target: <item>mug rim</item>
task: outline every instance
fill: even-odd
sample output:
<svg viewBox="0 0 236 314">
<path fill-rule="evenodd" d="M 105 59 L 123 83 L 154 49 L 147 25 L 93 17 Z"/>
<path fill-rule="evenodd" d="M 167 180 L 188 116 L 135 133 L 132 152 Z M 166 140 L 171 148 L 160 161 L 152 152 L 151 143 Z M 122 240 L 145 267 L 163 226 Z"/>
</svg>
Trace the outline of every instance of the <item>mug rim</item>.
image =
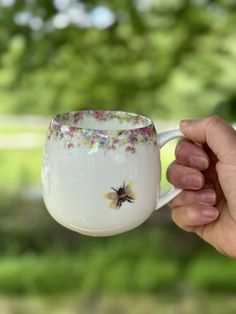
<svg viewBox="0 0 236 314">
<path fill-rule="evenodd" d="M 88 109 L 86 110 L 70 111 L 58 114 L 53 117 L 51 123 L 63 128 L 64 127 L 70 130 L 74 131 L 79 130 L 83 131 L 87 130 L 91 132 L 102 132 L 114 134 L 118 133 L 120 134 L 124 132 L 126 133 L 130 131 L 137 131 L 149 128 L 154 125 L 153 121 L 149 118 L 141 114 L 132 112 L 128 112 L 120 110 L 95 109 Z M 110 114 L 113 115 L 112 118 L 116 118 L 128 116 L 131 117 L 136 118 L 137 122 L 136 123 L 140 122 L 144 123 L 145 120 L 145 124 L 141 126 L 137 126 L 133 125 L 133 127 L 127 128 L 112 129 L 106 128 L 92 128 L 76 126 L 72 126 L 68 123 L 65 123 L 62 121 L 63 117 L 68 116 L 77 115 L 75 114 L 82 115 L 86 114 L 92 116 L 93 114 L 97 114 L 97 116 L 104 114 L 107 116 Z M 99 121 L 103 122 L 106 121 L 102 119 Z"/>
<path fill-rule="evenodd" d="M 77 148 L 83 146 L 90 151 L 90 153 L 97 151 L 101 148 L 106 152 L 122 148 L 128 153 L 136 154 L 138 144 L 151 144 L 155 146 L 157 145 L 157 133 L 154 124 L 151 119 L 139 114 L 124 112 L 126 111 L 96 110 L 86 110 L 82 111 L 77 111 L 67 112 L 63 114 L 59 114 L 52 119 L 49 126 L 47 137 L 47 141 L 53 141 L 62 142 L 66 148 L 71 149 Z M 95 129 L 76 126 L 77 122 L 83 120 L 87 113 L 89 115 L 98 120 L 96 123 L 101 121 L 101 123 L 116 118 L 121 125 L 124 121 L 131 127 L 127 128 L 113 129 L 101 128 Z M 71 122 L 73 126 L 69 126 Z"/>
</svg>

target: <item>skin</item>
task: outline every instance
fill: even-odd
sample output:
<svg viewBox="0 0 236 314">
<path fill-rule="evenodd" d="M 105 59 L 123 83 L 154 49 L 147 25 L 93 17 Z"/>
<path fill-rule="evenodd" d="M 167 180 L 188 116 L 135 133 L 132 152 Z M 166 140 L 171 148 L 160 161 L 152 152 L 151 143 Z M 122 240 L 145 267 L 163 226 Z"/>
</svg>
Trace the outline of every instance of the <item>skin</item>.
<svg viewBox="0 0 236 314">
<path fill-rule="evenodd" d="M 221 253 L 236 259 L 236 131 L 221 118 L 213 116 L 200 120 L 185 120 L 181 122 L 180 129 L 189 140 L 180 141 L 176 149 L 176 160 L 169 166 L 167 174 L 168 180 L 177 187 L 183 189 L 183 192 L 179 195 L 169 204 L 172 209 L 172 217 L 177 226 L 188 232 L 194 232 L 217 249 Z M 200 145 L 193 144 L 193 142 L 202 144 Z"/>
</svg>

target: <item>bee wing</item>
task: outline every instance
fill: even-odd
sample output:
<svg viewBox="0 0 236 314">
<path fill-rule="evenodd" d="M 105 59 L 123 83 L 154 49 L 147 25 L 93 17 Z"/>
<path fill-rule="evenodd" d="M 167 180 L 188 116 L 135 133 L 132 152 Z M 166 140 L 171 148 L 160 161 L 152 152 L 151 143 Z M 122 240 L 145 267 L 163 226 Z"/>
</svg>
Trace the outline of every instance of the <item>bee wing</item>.
<svg viewBox="0 0 236 314">
<path fill-rule="evenodd" d="M 105 192 L 104 197 L 110 200 L 118 201 L 117 200 L 117 193 L 115 192 L 109 192 L 107 193 L 106 194 Z"/>
<path fill-rule="evenodd" d="M 126 194 L 130 197 L 134 199 L 136 198 L 136 194 L 133 190 L 133 183 L 132 181 L 128 181 L 130 182 L 126 185 L 125 190 Z"/>
<path fill-rule="evenodd" d="M 111 204 L 110 202 L 109 208 L 114 209 L 118 208 L 117 207 L 117 200 L 112 200 Z"/>
<path fill-rule="evenodd" d="M 104 196 L 106 198 L 112 201 L 110 203 L 109 205 L 109 208 L 115 209 L 117 207 L 118 197 L 117 193 L 115 192 L 107 192 L 109 193 L 105 193 Z"/>
</svg>

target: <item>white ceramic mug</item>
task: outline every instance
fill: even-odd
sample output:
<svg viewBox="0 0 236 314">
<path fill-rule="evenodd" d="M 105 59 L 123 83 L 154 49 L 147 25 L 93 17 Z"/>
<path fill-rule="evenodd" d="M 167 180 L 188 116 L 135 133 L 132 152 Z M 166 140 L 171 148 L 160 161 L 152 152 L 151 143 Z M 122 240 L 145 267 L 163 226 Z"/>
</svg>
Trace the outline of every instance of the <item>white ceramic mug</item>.
<svg viewBox="0 0 236 314">
<path fill-rule="evenodd" d="M 153 122 L 148 118 L 137 114 L 118 111 L 88 110 L 87 111 L 73 112 L 61 114 L 53 118 L 50 124 L 43 156 L 42 169 L 42 190 L 44 201 L 49 212 L 54 219 L 64 226 L 80 233 L 93 236 L 108 236 L 118 234 L 134 228 L 143 223 L 151 214 L 155 210 L 166 204 L 182 191 L 175 188 L 160 197 L 160 177 L 161 171 L 160 150 L 163 145 L 172 139 L 184 136 L 179 130 L 173 130 L 157 135 Z"/>
</svg>

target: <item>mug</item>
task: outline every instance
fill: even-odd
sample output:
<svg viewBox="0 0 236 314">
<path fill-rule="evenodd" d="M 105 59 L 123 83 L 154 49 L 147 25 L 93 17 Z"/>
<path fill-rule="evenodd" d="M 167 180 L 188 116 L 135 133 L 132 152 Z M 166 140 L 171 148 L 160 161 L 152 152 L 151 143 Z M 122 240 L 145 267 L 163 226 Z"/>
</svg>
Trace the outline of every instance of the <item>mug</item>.
<svg viewBox="0 0 236 314">
<path fill-rule="evenodd" d="M 160 197 L 160 180 L 161 174 L 160 149 L 169 141 L 175 138 L 184 136 L 179 130 L 171 130 L 158 135 L 152 120 L 142 115 L 119 111 L 95 110 L 87 110 L 76 112 L 69 112 L 57 115 L 51 120 L 45 145 L 42 163 L 42 193 L 45 204 L 51 216 L 62 225 L 70 229 L 86 235 L 95 236 L 108 236 L 118 234 L 132 229 L 143 223 L 154 211 L 167 203 L 180 193 L 180 189 L 174 188 Z"/>
</svg>

